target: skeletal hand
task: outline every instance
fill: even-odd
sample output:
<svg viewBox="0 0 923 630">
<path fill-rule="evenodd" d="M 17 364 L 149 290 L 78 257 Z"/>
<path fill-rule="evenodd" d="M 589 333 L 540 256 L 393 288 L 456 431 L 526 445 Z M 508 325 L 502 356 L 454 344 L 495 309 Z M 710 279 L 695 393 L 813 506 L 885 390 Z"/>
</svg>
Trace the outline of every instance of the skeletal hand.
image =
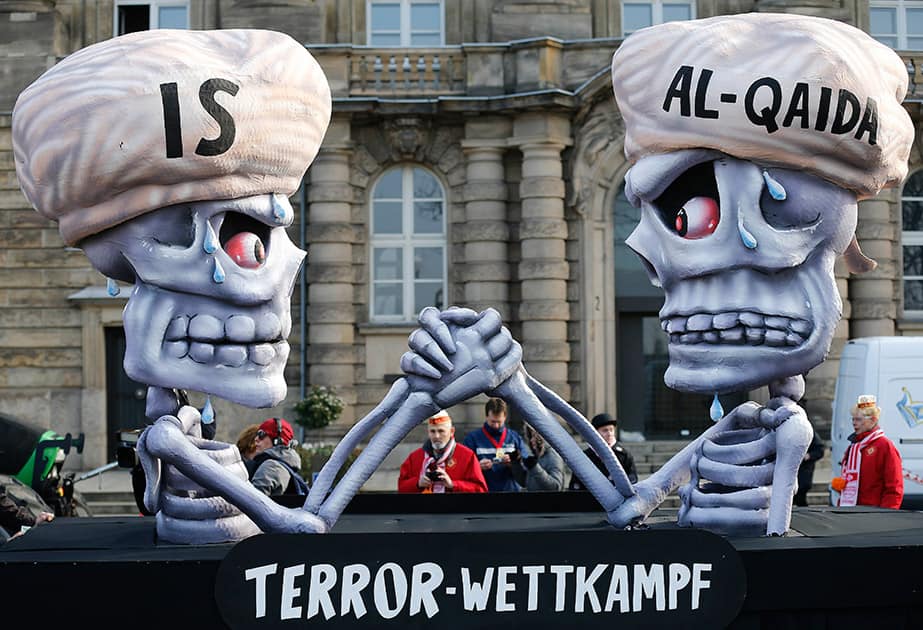
<svg viewBox="0 0 923 630">
<path fill-rule="evenodd" d="M 488 309 L 479 314 L 467 308 L 452 308 L 441 312 L 429 306 L 419 316 L 420 327 L 409 338 L 410 351 L 401 356 L 401 366 L 413 391 L 428 392 L 440 408 L 447 408 L 481 393 L 492 391 L 509 378 L 521 365 L 522 349 L 502 324 L 499 314 L 493 309 Z"/>
<path fill-rule="evenodd" d="M 795 491 L 797 472 L 811 439 L 812 429 L 804 411 L 788 395 L 800 397 L 803 390 L 803 380 L 789 379 L 785 382 L 772 384 L 769 391 L 775 396 L 763 407 L 751 401 L 740 405 L 702 436 L 691 458 L 691 482 L 679 491 L 683 502 L 679 516 L 680 525 L 701 526 L 730 532 L 780 534 L 786 531 L 790 523 L 792 498 Z"/>
</svg>

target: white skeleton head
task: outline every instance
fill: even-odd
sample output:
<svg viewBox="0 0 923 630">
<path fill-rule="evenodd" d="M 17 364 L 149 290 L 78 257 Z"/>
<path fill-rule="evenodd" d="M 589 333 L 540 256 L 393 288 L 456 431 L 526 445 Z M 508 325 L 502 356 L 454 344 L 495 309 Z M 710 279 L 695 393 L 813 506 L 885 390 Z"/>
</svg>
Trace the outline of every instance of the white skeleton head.
<svg viewBox="0 0 923 630">
<path fill-rule="evenodd" d="M 204 201 L 161 208 L 89 238 L 80 244 L 96 268 L 108 276 L 135 283 L 124 313 L 127 346 L 124 364 L 127 375 L 142 383 L 168 388 L 186 388 L 215 395 L 251 407 L 268 407 L 280 403 L 287 392 L 283 372 L 290 351 L 286 339 L 291 329 L 290 297 L 305 252 L 293 245 L 286 232 L 295 214 L 283 195 L 261 195 L 232 200 Z"/>
<path fill-rule="evenodd" d="M 845 251 L 854 233 L 857 219 L 856 195 L 806 172 L 757 165 L 710 150 L 684 150 L 641 158 L 627 174 L 626 193 L 631 202 L 642 207 L 641 221 L 626 243 L 643 258 L 653 283 L 664 288 L 666 299 L 659 318 L 669 336 L 670 364 L 665 376 L 668 387 L 700 393 L 724 393 L 762 386 L 773 380 L 805 373 L 824 360 L 842 309 L 833 273 L 834 259 Z"/>
</svg>

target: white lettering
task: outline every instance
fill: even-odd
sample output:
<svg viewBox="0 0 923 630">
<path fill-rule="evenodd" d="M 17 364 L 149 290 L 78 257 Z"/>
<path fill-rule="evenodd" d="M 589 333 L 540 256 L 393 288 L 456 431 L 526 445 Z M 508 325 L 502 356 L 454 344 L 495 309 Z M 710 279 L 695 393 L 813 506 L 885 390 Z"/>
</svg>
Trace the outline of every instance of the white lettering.
<svg viewBox="0 0 923 630">
<path fill-rule="evenodd" d="M 604 564 L 597 564 L 589 576 L 586 575 L 586 567 L 582 566 L 577 567 L 575 579 L 575 612 L 580 613 L 584 612 L 584 602 L 586 598 L 590 598 L 590 604 L 591 608 L 594 613 L 599 613 L 601 609 L 600 603 L 594 586 L 596 581 L 603 573 L 608 565 Z"/>
<path fill-rule="evenodd" d="M 335 566 L 328 564 L 311 565 L 310 585 L 308 595 L 308 607 L 307 618 L 309 619 L 317 615 L 319 608 L 323 609 L 325 619 L 329 619 L 336 614 L 329 592 L 337 582 L 337 576 Z"/>
<path fill-rule="evenodd" d="M 421 608 L 425 609 L 428 618 L 432 618 L 439 610 L 438 604 L 433 596 L 433 591 L 441 585 L 444 577 L 443 569 L 435 563 L 428 562 L 415 565 L 412 570 L 409 613 L 412 616 L 420 612 Z"/>
<path fill-rule="evenodd" d="M 266 616 L 266 578 L 270 575 L 274 575 L 277 571 L 278 563 L 274 563 L 248 569 L 244 573 L 246 581 L 255 580 L 255 618 L 261 618 Z"/>
<path fill-rule="evenodd" d="M 620 603 L 620 613 L 630 612 L 628 573 L 627 565 L 614 564 L 606 602 L 604 609 L 605 612 L 611 612 L 616 601 Z"/>
<path fill-rule="evenodd" d="M 523 566 L 521 571 L 529 577 L 528 594 L 528 600 L 527 607 L 528 611 L 535 611 L 538 607 L 538 575 L 545 573 L 545 567 L 540 565 Z"/>
<path fill-rule="evenodd" d="M 656 604 L 656 610 L 661 611 L 665 610 L 665 593 L 663 564 L 652 564 L 649 571 L 645 569 L 645 565 L 637 564 L 634 566 L 633 593 L 633 602 L 632 609 L 634 613 L 642 610 L 642 597 L 650 598 L 654 596 Z"/>
<path fill-rule="evenodd" d="M 692 593 L 691 610 L 697 610 L 699 606 L 701 591 L 710 587 L 710 581 L 702 579 L 702 573 L 712 571 L 712 563 L 694 563 L 692 571 Z"/>
<path fill-rule="evenodd" d="M 574 571 L 574 567 L 570 565 L 551 565 L 550 570 L 556 577 L 555 602 L 555 611 L 560 612 L 564 610 L 564 606 L 566 593 L 566 575 Z"/>
<path fill-rule="evenodd" d="M 301 606 L 294 606 L 294 600 L 301 595 L 301 588 L 295 586 L 295 578 L 303 576 L 305 571 L 305 563 L 287 567 L 283 570 L 283 578 L 281 598 L 280 619 L 293 619 L 301 617 Z"/>
<path fill-rule="evenodd" d="M 462 567 L 461 572 L 462 578 L 463 600 L 465 610 L 472 610 L 483 611 L 486 607 L 489 593 L 492 581 L 494 568 L 489 566 L 485 572 L 483 582 L 480 583 L 471 581 L 469 571 L 467 567 Z"/>
<path fill-rule="evenodd" d="M 382 565 L 376 573 L 374 585 L 374 600 L 377 612 L 385 619 L 391 619 L 398 615 L 405 604 L 407 597 L 407 579 L 401 567 L 395 563 L 390 562 Z M 385 579 L 385 573 L 390 573 L 395 593 L 395 608 L 389 608 Z"/>
<path fill-rule="evenodd" d="M 367 610 L 360 592 L 367 587 L 371 579 L 370 572 L 367 566 L 363 564 L 351 564 L 343 567 L 340 614 L 345 617 L 352 609 L 356 618 L 360 618 L 366 614 Z"/>
<path fill-rule="evenodd" d="M 515 584 L 509 583 L 509 576 L 517 573 L 517 566 L 502 566 L 497 568 L 497 581 L 495 607 L 496 612 L 511 612 L 515 611 L 515 603 L 509 603 L 507 600 L 507 594 L 515 590 Z"/>
<path fill-rule="evenodd" d="M 689 585 L 691 573 L 690 570 L 685 564 L 679 563 L 670 563 L 668 571 L 668 591 L 669 609 L 674 611 L 677 607 L 677 593 Z"/>
</svg>

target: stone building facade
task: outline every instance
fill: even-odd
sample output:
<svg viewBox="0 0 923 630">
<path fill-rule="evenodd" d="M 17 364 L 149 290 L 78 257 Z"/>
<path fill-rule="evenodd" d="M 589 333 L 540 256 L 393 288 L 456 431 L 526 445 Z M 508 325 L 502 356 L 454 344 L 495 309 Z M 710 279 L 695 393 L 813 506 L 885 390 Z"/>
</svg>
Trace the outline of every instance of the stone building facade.
<svg viewBox="0 0 923 630">
<path fill-rule="evenodd" d="M 656 389 L 666 354 L 656 314 L 662 300 L 623 246 L 634 219 L 620 192 L 627 165 L 623 153 L 624 126 L 614 102 L 609 77 L 610 56 L 640 17 L 631 7 L 648 6 L 651 21 L 663 20 L 671 5 L 600 0 L 393 0 L 390 4 L 364 0 L 179 0 L 142 4 L 109 0 L 6 1 L 0 8 L 0 410 L 62 432 L 86 433 L 88 445 L 80 463 L 85 469 L 106 462 L 111 429 L 143 423 L 136 411 L 144 393 L 119 370 L 120 314 L 126 298 L 106 295 L 105 282 L 78 250 L 63 247 L 55 226 L 30 209 L 18 189 L 11 151 L 10 114 L 18 92 L 64 55 L 128 29 L 139 18 L 147 27 L 176 25 L 201 29 L 249 27 L 280 29 L 304 43 L 324 68 L 334 95 L 333 119 L 320 152 L 294 201 L 301 211 L 290 235 L 310 253 L 294 299 L 288 398 L 278 409 L 256 412 L 216 401 L 222 439 L 232 439 L 245 424 L 269 415 L 286 415 L 310 384 L 333 385 L 348 405 L 340 421 L 308 439 L 335 438 L 382 399 L 396 375 L 416 308 L 428 304 L 496 308 L 522 345 L 528 371 L 589 415 L 605 410 L 621 416 L 623 429 L 655 438 L 694 435 L 701 422 L 670 414 L 708 413 L 705 402 Z M 858 237 L 864 251 L 879 261 L 878 270 L 859 278 L 837 269 L 845 310 L 828 361 L 808 374 L 805 405 L 822 435 L 829 436 L 830 413 L 840 349 L 851 336 L 922 334 L 923 328 L 921 256 L 923 225 L 905 227 L 902 221 L 923 219 L 899 188 L 860 204 Z M 831 16 L 870 31 L 886 2 L 702 0 L 686 5 L 689 18 L 760 10 Z M 907 50 L 896 44 L 912 78 L 905 106 L 919 125 L 923 98 L 922 53 Z M 480 423 L 480 401 L 451 410 L 464 427 Z M 915 142 L 910 173 L 923 167 L 919 144 Z M 390 15 L 401 28 L 388 30 Z"/>
</svg>

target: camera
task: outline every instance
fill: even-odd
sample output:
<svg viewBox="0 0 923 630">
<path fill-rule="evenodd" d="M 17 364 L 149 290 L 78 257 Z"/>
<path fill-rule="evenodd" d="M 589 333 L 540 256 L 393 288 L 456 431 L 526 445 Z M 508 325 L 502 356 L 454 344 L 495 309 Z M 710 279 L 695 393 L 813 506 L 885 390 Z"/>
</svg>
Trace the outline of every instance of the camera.
<svg viewBox="0 0 923 630">
<path fill-rule="evenodd" d="M 521 458 L 521 454 L 518 450 L 514 449 L 508 453 L 511 462 L 515 462 L 519 460 Z"/>
<path fill-rule="evenodd" d="M 117 432 L 119 444 L 116 451 L 116 459 L 120 468 L 133 468 L 138 462 L 136 447 L 141 432 L 141 428 L 136 430 L 122 430 Z"/>
<path fill-rule="evenodd" d="M 432 481 L 437 481 L 440 477 L 439 472 L 436 468 L 432 470 L 428 470 L 426 474 L 427 477 Z"/>
</svg>

